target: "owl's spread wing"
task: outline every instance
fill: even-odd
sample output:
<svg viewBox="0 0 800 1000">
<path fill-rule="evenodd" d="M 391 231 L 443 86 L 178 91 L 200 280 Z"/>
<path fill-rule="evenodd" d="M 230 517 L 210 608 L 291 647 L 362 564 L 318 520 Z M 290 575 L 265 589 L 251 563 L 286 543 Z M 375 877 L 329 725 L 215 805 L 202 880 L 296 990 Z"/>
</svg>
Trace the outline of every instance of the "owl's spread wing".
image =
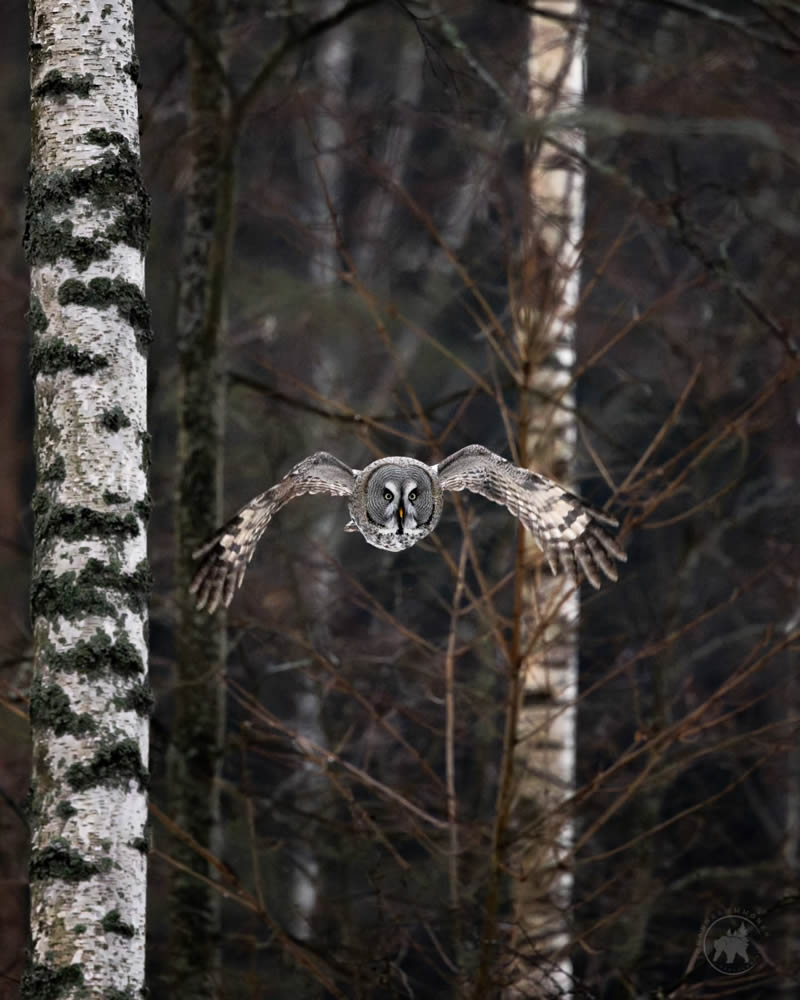
<svg viewBox="0 0 800 1000">
<path fill-rule="evenodd" d="M 207 542 L 192 554 L 200 563 L 190 587 L 190 592 L 196 595 L 198 608 L 214 612 L 222 601 L 227 608 L 241 583 L 256 546 L 274 514 L 290 501 L 302 495 L 323 493 L 332 495 L 349 496 L 352 492 L 355 479 L 353 470 L 333 456 L 325 452 L 317 452 L 300 462 L 276 485 L 249 501 Z"/>
<path fill-rule="evenodd" d="M 504 506 L 527 527 L 544 553 L 554 574 L 559 563 L 572 579 L 577 579 L 577 563 L 582 568 L 589 582 L 596 588 L 601 586 L 603 574 L 611 580 L 617 580 L 617 570 L 613 560 L 626 561 L 626 555 L 614 539 L 599 525 L 618 526 L 616 520 L 591 508 L 551 479 L 514 465 L 498 455 L 479 445 L 471 445 L 454 453 L 438 464 L 437 469 L 442 489 L 452 491 L 470 490 Z"/>
</svg>

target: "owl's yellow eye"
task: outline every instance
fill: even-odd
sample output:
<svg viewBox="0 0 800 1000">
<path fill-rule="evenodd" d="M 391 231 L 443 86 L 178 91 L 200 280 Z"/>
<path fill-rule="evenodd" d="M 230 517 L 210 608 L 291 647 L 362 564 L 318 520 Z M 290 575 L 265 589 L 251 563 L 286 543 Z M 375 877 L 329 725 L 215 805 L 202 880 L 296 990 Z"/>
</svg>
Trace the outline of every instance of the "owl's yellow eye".
<svg viewBox="0 0 800 1000">
<path fill-rule="evenodd" d="M 416 501 L 417 495 L 416 491 L 410 491 L 408 495 L 408 500 L 412 502 Z"/>
<path fill-rule="evenodd" d="M 393 498 L 393 494 L 388 489 L 384 491 L 384 499 L 388 502 L 390 502 Z"/>
</svg>

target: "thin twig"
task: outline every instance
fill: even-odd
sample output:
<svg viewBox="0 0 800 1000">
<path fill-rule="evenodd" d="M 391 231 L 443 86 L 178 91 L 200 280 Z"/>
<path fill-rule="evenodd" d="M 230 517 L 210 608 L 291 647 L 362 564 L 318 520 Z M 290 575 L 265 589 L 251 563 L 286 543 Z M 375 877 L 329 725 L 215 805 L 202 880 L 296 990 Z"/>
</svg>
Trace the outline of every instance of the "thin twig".
<svg viewBox="0 0 800 1000">
<path fill-rule="evenodd" d="M 461 937 L 459 911 L 460 901 L 458 867 L 459 843 L 455 778 L 455 718 L 454 651 L 464 585 L 465 569 L 468 548 L 465 535 L 462 541 L 452 605 L 450 627 L 445 658 L 445 747 L 449 849 L 448 866 L 451 914 L 457 955 Z"/>
</svg>

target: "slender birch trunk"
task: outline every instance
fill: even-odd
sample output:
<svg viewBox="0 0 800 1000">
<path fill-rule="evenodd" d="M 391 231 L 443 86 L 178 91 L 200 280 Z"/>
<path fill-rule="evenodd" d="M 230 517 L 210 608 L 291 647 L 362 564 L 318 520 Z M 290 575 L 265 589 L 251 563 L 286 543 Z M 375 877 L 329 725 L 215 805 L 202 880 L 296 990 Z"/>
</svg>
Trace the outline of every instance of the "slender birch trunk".
<svg viewBox="0 0 800 1000">
<path fill-rule="evenodd" d="M 345 165 L 342 153 L 345 136 L 346 97 L 354 52 L 353 28 L 345 23 L 326 31 L 317 44 L 314 62 L 318 91 L 318 105 L 308 123 L 314 154 L 313 167 L 307 171 L 309 218 L 318 235 L 309 259 L 308 281 L 321 295 L 338 284 L 341 267 L 337 232 L 344 200 Z M 326 881 L 314 845 L 314 826 L 294 845 L 294 863 L 290 888 L 289 929 L 300 940 L 310 939 L 321 886 Z M 295 725 L 297 733 L 319 744 L 326 744 L 322 714 L 323 704 L 319 682 L 310 675 L 302 673 L 299 677 L 295 701 Z M 330 565 L 316 564 L 306 587 L 309 616 L 315 623 L 314 640 L 324 646 L 329 634 L 329 608 L 337 580 L 336 570 Z M 295 804 L 301 812 L 322 814 L 330 803 L 330 786 L 326 776 L 320 774 L 316 766 L 306 762 L 304 779 Z M 339 366 L 338 345 L 321 339 L 317 346 L 313 375 L 316 390 L 324 397 L 333 394 Z M 309 530 L 309 557 L 313 562 L 333 537 L 341 538 L 336 511 L 320 516 Z M 328 17 L 340 6 L 335 0 L 323 0 L 320 13 Z M 314 440 L 309 450 L 321 447 L 321 442 Z"/>
<path fill-rule="evenodd" d="M 125 0 L 56 2 L 31 0 L 32 153 L 25 246 L 31 273 L 32 370 L 35 389 L 35 445 L 37 484 L 33 500 L 35 537 L 31 605 L 34 639 L 34 678 L 29 702 L 33 741 L 31 888 L 31 953 L 22 986 L 22 997 L 101 998 L 141 995 L 144 983 L 148 722 L 151 700 L 147 676 L 147 606 L 149 571 L 146 556 L 148 437 L 146 429 L 146 355 L 151 333 L 143 292 L 148 209 L 140 174 L 132 2 Z"/>
<path fill-rule="evenodd" d="M 220 784 L 225 726 L 225 613 L 210 616 L 197 610 L 187 588 L 193 572 L 192 552 L 214 531 L 222 519 L 221 493 L 224 423 L 224 377 L 221 354 L 227 266 L 231 236 L 234 174 L 233 149 L 227 135 L 227 94 L 223 77 L 221 33 L 225 0 L 191 0 L 191 21 L 202 41 L 188 40 L 189 91 L 188 114 L 190 177 L 186 196 L 177 324 L 178 358 L 178 464 L 176 510 L 177 575 L 179 619 L 176 646 L 176 712 L 168 758 L 170 806 L 174 820 L 195 842 L 215 857 L 221 856 Z M 172 850 L 181 867 L 172 872 L 170 897 L 170 992 L 174 1000 L 211 1000 L 221 989 L 220 895 L 213 883 L 217 872 L 206 858 L 183 842 L 174 842 Z"/>
<path fill-rule="evenodd" d="M 564 861 L 572 840 L 572 824 L 558 807 L 573 792 L 575 764 L 575 703 L 577 692 L 577 646 L 578 596 L 567 579 L 540 573 L 541 560 L 526 534 L 521 665 L 522 676 L 515 760 L 513 886 L 515 975 L 508 996 L 564 996 L 571 991 L 571 965 L 565 954 L 572 875 Z M 529 216 L 523 266 L 523 277 L 516 318 L 524 388 L 521 450 L 523 463 L 561 480 L 569 481 L 576 436 L 572 382 L 575 353 L 573 315 L 579 292 L 579 246 L 583 220 L 583 178 L 581 168 L 548 143 L 546 136 L 530 151 L 528 169 Z M 530 23 L 529 112 L 533 121 L 572 109 L 582 101 L 584 78 L 582 31 L 575 25 L 581 9 L 576 0 L 539 6 Z M 559 132 L 558 140 L 579 149 L 579 137 Z M 557 11 L 558 21 L 546 17 L 547 8 Z"/>
<path fill-rule="evenodd" d="M 353 54 L 353 28 L 346 22 L 327 30 L 318 43 L 314 60 L 319 102 L 309 123 L 314 156 L 307 169 L 309 198 L 308 205 L 308 219 L 317 236 L 315 248 L 309 259 L 309 274 L 312 284 L 321 288 L 330 287 L 338 282 L 341 268 L 335 219 L 330 218 L 331 209 L 339 214 L 343 201 L 344 162 L 341 150 L 346 140 L 343 120 L 346 113 L 346 99 Z M 322 18 L 332 16 L 340 5 L 338 0 L 322 0 L 320 14 Z M 299 144 L 301 150 L 307 145 L 303 135 Z"/>
<path fill-rule="evenodd" d="M 399 119 L 386 132 L 380 163 L 387 174 L 402 183 L 405 175 L 415 131 L 402 117 L 407 110 L 417 108 L 422 94 L 425 50 L 415 34 L 402 44 L 396 75 L 396 97 Z M 395 193 L 387 186 L 379 182 L 374 184 L 367 197 L 358 222 L 359 239 L 353 251 L 353 258 L 362 280 L 373 282 L 380 279 L 384 265 L 390 254 L 390 232 L 396 197 Z"/>
</svg>

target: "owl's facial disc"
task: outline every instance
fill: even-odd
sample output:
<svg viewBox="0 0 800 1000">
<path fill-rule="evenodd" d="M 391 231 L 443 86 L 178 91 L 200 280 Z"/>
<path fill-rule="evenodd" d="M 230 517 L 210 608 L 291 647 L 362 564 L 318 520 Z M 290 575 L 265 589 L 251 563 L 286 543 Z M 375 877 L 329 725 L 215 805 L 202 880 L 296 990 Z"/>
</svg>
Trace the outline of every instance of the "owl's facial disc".
<svg viewBox="0 0 800 1000">
<path fill-rule="evenodd" d="M 364 514 L 369 522 L 369 534 L 362 532 L 372 545 L 392 551 L 400 551 L 412 546 L 435 528 L 433 492 L 430 477 L 424 469 L 386 463 L 381 463 L 374 471 L 367 482 Z"/>
</svg>

